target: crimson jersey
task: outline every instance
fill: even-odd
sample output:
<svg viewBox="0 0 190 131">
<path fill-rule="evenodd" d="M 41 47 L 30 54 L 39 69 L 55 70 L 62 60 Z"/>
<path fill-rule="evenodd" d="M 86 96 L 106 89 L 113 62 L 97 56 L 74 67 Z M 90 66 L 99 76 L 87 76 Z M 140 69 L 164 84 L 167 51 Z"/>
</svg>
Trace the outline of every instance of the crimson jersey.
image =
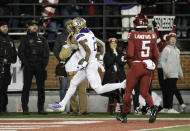
<svg viewBox="0 0 190 131">
<path fill-rule="evenodd" d="M 127 60 L 132 59 L 133 61 L 137 60 L 138 61 L 146 60 L 150 59 L 154 61 L 154 62 L 157 67 L 158 61 L 158 50 L 156 45 L 157 37 L 155 33 L 142 31 L 134 31 L 129 34 L 128 43 L 128 47 L 126 51 L 126 55 L 125 57 Z"/>
</svg>

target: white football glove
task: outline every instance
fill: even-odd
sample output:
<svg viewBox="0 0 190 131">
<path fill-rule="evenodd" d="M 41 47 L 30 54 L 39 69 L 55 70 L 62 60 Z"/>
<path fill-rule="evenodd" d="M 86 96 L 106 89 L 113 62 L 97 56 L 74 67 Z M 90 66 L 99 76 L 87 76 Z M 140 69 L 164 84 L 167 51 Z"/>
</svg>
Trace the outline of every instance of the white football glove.
<svg viewBox="0 0 190 131">
<path fill-rule="evenodd" d="M 122 62 L 126 62 L 128 61 L 124 59 L 124 56 L 122 56 L 121 59 Z"/>
<path fill-rule="evenodd" d="M 88 63 L 89 62 L 83 61 L 82 64 L 80 64 L 77 66 L 78 70 L 83 70 L 87 67 Z"/>
<path fill-rule="evenodd" d="M 104 65 L 103 64 L 103 57 L 105 56 L 101 55 L 100 55 L 98 60 L 100 64 Z"/>
</svg>

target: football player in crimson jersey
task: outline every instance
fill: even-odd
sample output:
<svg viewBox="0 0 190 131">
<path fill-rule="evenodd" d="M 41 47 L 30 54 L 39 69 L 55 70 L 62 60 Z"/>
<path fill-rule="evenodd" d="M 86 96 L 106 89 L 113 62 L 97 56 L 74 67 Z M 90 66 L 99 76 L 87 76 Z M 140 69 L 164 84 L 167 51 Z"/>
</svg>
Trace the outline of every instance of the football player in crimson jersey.
<svg viewBox="0 0 190 131">
<path fill-rule="evenodd" d="M 158 109 L 154 104 L 152 98 L 148 92 L 153 73 L 158 63 L 158 51 L 156 43 L 157 39 L 157 38 L 156 34 L 151 32 L 147 32 L 148 19 L 142 14 L 138 14 L 134 21 L 134 23 L 136 27 L 136 31 L 130 33 L 128 40 L 128 47 L 126 51 L 126 56 L 123 58 L 126 60 L 132 60 L 130 67 L 127 74 L 127 80 L 125 93 L 123 101 L 124 107 L 123 112 L 120 118 L 120 119 L 122 123 L 126 123 L 127 121 L 127 112 L 128 114 L 131 108 L 131 95 L 134 88 L 138 80 L 140 80 L 141 81 L 140 86 L 140 92 L 142 96 L 151 108 L 151 114 L 149 119 L 149 123 L 153 123 L 156 119 Z"/>
</svg>

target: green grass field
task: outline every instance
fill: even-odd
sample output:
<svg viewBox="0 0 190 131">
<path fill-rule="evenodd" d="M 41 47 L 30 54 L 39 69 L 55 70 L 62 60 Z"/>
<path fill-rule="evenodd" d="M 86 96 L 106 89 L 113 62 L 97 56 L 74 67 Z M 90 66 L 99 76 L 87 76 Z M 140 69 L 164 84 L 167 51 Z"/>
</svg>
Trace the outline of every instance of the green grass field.
<svg viewBox="0 0 190 131">
<path fill-rule="evenodd" d="M 9 118 L 7 119 L 15 118 L 22 119 L 22 118 L 30 120 L 30 118 L 37 120 L 39 119 L 37 118 L 54 118 L 52 119 L 61 118 L 114 118 L 111 120 L 115 119 L 115 118 L 117 114 L 113 115 L 111 115 L 108 113 L 97 113 L 93 112 L 91 113 L 87 116 L 73 116 L 70 114 L 62 114 L 57 112 L 55 113 L 48 113 L 48 115 L 38 115 L 38 113 L 34 112 L 30 113 L 30 115 L 22 115 L 22 112 L 12 112 L 8 115 L 4 116 L 0 116 L 0 120 L 2 118 Z M 178 125 L 176 124 L 175 126 L 165 127 L 167 128 L 161 128 L 149 129 L 146 131 L 190 131 L 190 125 Z M 158 114 L 158 117 L 156 118 L 171 118 L 172 121 L 172 118 L 190 118 L 190 113 L 182 113 L 180 114 Z M 128 118 L 137 118 L 136 120 L 138 120 L 138 118 L 148 118 L 150 116 L 146 115 L 138 115 L 130 114 L 129 113 Z M 145 131 L 145 129 L 141 130 L 144 131 Z M 38 119 L 35 119 L 36 118 Z M 188 120 L 189 122 L 189 119 Z M 163 121 L 164 123 L 164 120 Z"/>
<path fill-rule="evenodd" d="M 184 126 L 181 126 L 177 127 L 179 126 L 174 127 L 162 128 L 161 129 L 147 130 L 148 131 L 190 131 L 190 125 L 182 125 Z"/>
<path fill-rule="evenodd" d="M 34 112 L 30 113 L 30 115 L 22 115 L 22 112 L 13 112 L 8 115 L 6 116 L 0 116 L 0 118 L 115 118 L 116 114 L 114 115 L 109 115 L 109 113 L 91 113 L 87 116 L 73 116 L 70 114 L 63 114 L 56 112 L 58 113 L 48 113 L 48 115 L 38 115 L 38 114 Z M 158 114 L 158 117 L 156 118 L 190 118 L 190 113 L 183 113 L 179 114 Z M 128 118 L 147 118 L 150 116 L 146 115 L 138 115 L 130 114 L 129 113 Z"/>
</svg>

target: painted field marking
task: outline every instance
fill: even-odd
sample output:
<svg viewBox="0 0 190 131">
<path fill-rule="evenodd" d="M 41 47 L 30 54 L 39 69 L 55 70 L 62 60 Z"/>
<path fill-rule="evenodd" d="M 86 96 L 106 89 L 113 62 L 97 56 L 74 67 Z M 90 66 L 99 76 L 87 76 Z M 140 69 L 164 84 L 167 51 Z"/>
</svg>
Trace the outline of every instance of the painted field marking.
<svg viewBox="0 0 190 131">
<path fill-rule="evenodd" d="M 27 127 L 19 127 L 15 128 L 9 127 L 4 127 L 6 128 L 1 127 L 0 130 L 8 129 L 12 129 L 16 130 L 21 129 L 41 129 L 39 128 Z"/>
<path fill-rule="evenodd" d="M 0 125 L 0 131 L 6 130 L 7 131 L 8 130 L 13 131 L 17 131 L 19 129 L 26 129 L 24 130 L 29 129 L 37 129 L 49 127 L 64 127 L 64 125 L 43 125 L 45 126 L 37 125 L 32 125 L 32 128 L 31 125 L 26 126 L 26 125 L 13 126 L 11 125 Z"/>
<path fill-rule="evenodd" d="M 0 131 L 3 130 L 1 131 L 6 130 L 6 131 L 9 130 L 13 130 L 15 131 L 19 129 L 25 129 L 25 130 L 29 129 L 27 130 L 32 129 L 37 129 L 49 127 L 64 127 L 64 125 L 79 124 L 84 124 L 99 123 L 104 121 L 71 121 L 55 122 L 51 122 L 49 121 L 45 123 L 46 122 L 29 122 L 31 123 L 27 122 L 17 122 L 19 121 L 12 123 L 0 123 Z M 20 126 L 17 126 L 18 125 Z"/>
<path fill-rule="evenodd" d="M 44 126 L 38 125 L 32 125 L 32 126 L 33 127 L 37 128 L 46 127 L 63 127 L 65 125 L 48 125 Z M 16 128 L 19 127 L 31 127 L 31 126 L 31 125 L 26 126 L 26 125 L 13 126 L 9 125 L 0 125 L 0 128 L 7 127 L 7 128 L 12 127 Z"/>
<path fill-rule="evenodd" d="M 1 118 L 0 123 L 2 119 L 3 120 L 11 120 L 18 121 L 23 120 L 27 121 L 34 120 L 43 120 L 47 121 L 56 120 L 65 120 L 63 121 L 70 120 L 75 120 L 73 121 L 80 120 L 92 120 L 96 121 L 111 120 L 116 120 L 116 118 Z M 157 118 L 157 120 L 190 120 L 190 118 Z M 150 118 L 128 118 L 128 120 L 147 120 Z"/>
<path fill-rule="evenodd" d="M 0 128 L 0 131 L 16 131 L 18 130 L 9 129 L 5 129 L 1 130 Z"/>
<path fill-rule="evenodd" d="M 190 126 L 190 124 L 185 124 L 187 125 L 181 125 L 169 126 L 157 128 L 144 129 L 136 130 L 132 130 L 135 131 L 144 131 L 153 130 L 166 129 L 178 127 L 189 126 Z"/>
<path fill-rule="evenodd" d="M 62 125 L 67 124 L 84 124 L 99 123 L 104 121 L 64 121 L 62 122 L 21 122 L 7 123 L 2 123 L 4 122 L 0 123 L 0 125 L 34 125 L 32 124 L 39 125 L 47 125 L 45 124 L 57 125 L 64 124 Z"/>
</svg>

